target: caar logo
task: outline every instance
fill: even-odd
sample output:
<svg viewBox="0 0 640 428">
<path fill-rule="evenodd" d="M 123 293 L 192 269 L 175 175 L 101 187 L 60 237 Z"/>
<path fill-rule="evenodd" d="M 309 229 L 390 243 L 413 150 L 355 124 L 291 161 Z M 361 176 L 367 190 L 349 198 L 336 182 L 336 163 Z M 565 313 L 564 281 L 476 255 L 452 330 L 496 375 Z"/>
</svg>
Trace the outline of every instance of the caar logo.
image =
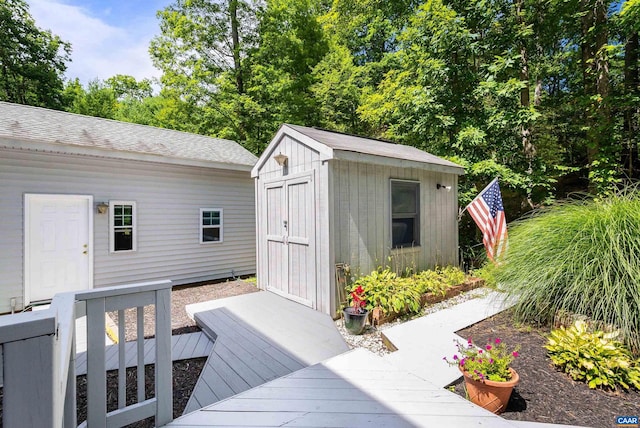
<svg viewBox="0 0 640 428">
<path fill-rule="evenodd" d="M 623 426 L 627 427 L 632 426 L 638 427 L 639 421 L 639 420 L 638 416 L 620 416 L 616 418 L 616 422 L 618 426 Z"/>
</svg>

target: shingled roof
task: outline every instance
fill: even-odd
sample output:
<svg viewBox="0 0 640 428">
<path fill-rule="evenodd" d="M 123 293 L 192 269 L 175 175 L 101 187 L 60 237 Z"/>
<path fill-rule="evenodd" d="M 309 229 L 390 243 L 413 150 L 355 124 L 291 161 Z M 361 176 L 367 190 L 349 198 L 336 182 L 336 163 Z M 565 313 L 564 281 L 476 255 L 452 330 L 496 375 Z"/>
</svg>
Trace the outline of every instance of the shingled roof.
<svg viewBox="0 0 640 428">
<path fill-rule="evenodd" d="M 288 124 L 283 124 L 274 138 L 252 170 L 252 177 L 257 176 L 260 167 L 272 153 L 281 138 L 287 134 L 299 139 L 304 143 L 310 145 L 320 152 L 322 160 L 338 159 L 365 162 L 403 167 L 411 167 L 434 170 L 462 175 L 464 171 L 463 167 L 459 165 L 424 151 L 412 146 L 399 144 L 327 130 Z"/>
<path fill-rule="evenodd" d="M 36 107 L 0 102 L 0 147 L 5 147 L 52 152 L 56 153 L 88 155 L 121 159 L 128 159 L 249 171 L 258 158 L 234 141 L 215 138 L 189 133 L 69 113 Z"/>
</svg>

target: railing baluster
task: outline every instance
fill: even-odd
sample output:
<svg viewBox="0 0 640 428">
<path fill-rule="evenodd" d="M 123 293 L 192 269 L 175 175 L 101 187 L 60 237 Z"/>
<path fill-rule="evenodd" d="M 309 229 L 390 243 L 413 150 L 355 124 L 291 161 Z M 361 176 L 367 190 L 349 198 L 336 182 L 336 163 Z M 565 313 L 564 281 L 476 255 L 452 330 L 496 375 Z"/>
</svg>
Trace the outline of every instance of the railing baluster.
<svg viewBox="0 0 640 428">
<path fill-rule="evenodd" d="M 118 386 L 118 408 L 121 409 L 126 406 L 126 370 L 125 347 L 126 343 L 125 338 L 125 321 L 124 310 L 119 310 L 118 313 Z"/>
<path fill-rule="evenodd" d="M 144 307 L 140 306 L 136 308 L 137 314 L 137 386 L 137 399 L 139 403 L 145 400 L 146 395 L 145 392 L 145 386 L 144 347 Z"/>
</svg>

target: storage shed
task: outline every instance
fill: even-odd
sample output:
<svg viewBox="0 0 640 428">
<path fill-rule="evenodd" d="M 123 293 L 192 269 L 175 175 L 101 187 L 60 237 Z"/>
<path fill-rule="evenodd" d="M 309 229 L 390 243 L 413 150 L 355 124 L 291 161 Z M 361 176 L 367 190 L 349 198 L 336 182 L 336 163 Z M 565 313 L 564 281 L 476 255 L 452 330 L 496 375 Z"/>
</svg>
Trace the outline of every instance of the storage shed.
<svg viewBox="0 0 640 428">
<path fill-rule="evenodd" d="M 257 266 L 259 287 L 276 293 L 335 317 L 340 306 L 336 275 L 336 265 L 349 265 L 352 273 L 366 274 L 380 266 L 391 266 L 399 271 L 408 266 L 423 270 L 437 265 L 458 264 L 457 186 L 458 176 L 464 173 L 462 167 L 413 147 L 313 128 L 285 124 L 279 130 L 252 170 L 255 181 L 257 226 Z"/>
<path fill-rule="evenodd" d="M 255 273 L 255 196 L 250 171 L 257 158 L 235 142 L 182 132 L 8 103 L 0 102 L 0 307 L 0 313 L 18 310 L 31 303 L 49 299 L 56 293 L 159 279 L 171 279 L 175 285 Z"/>
</svg>

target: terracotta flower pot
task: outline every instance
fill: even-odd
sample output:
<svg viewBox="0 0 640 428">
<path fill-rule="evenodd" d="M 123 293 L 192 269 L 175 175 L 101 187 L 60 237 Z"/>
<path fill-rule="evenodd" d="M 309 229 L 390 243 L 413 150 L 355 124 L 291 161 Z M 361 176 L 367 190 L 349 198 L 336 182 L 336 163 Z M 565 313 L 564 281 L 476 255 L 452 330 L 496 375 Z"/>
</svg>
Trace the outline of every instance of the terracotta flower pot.
<svg viewBox="0 0 640 428">
<path fill-rule="evenodd" d="M 490 411 L 496 414 L 502 413 L 506 408 L 513 389 L 519 382 L 519 375 L 512 368 L 508 368 L 512 375 L 509 381 L 502 382 L 486 380 L 482 381 L 474 380 L 468 372 L 461 370 L 464 377 L 468 397 L 473 403 Z"/>
</svg>

